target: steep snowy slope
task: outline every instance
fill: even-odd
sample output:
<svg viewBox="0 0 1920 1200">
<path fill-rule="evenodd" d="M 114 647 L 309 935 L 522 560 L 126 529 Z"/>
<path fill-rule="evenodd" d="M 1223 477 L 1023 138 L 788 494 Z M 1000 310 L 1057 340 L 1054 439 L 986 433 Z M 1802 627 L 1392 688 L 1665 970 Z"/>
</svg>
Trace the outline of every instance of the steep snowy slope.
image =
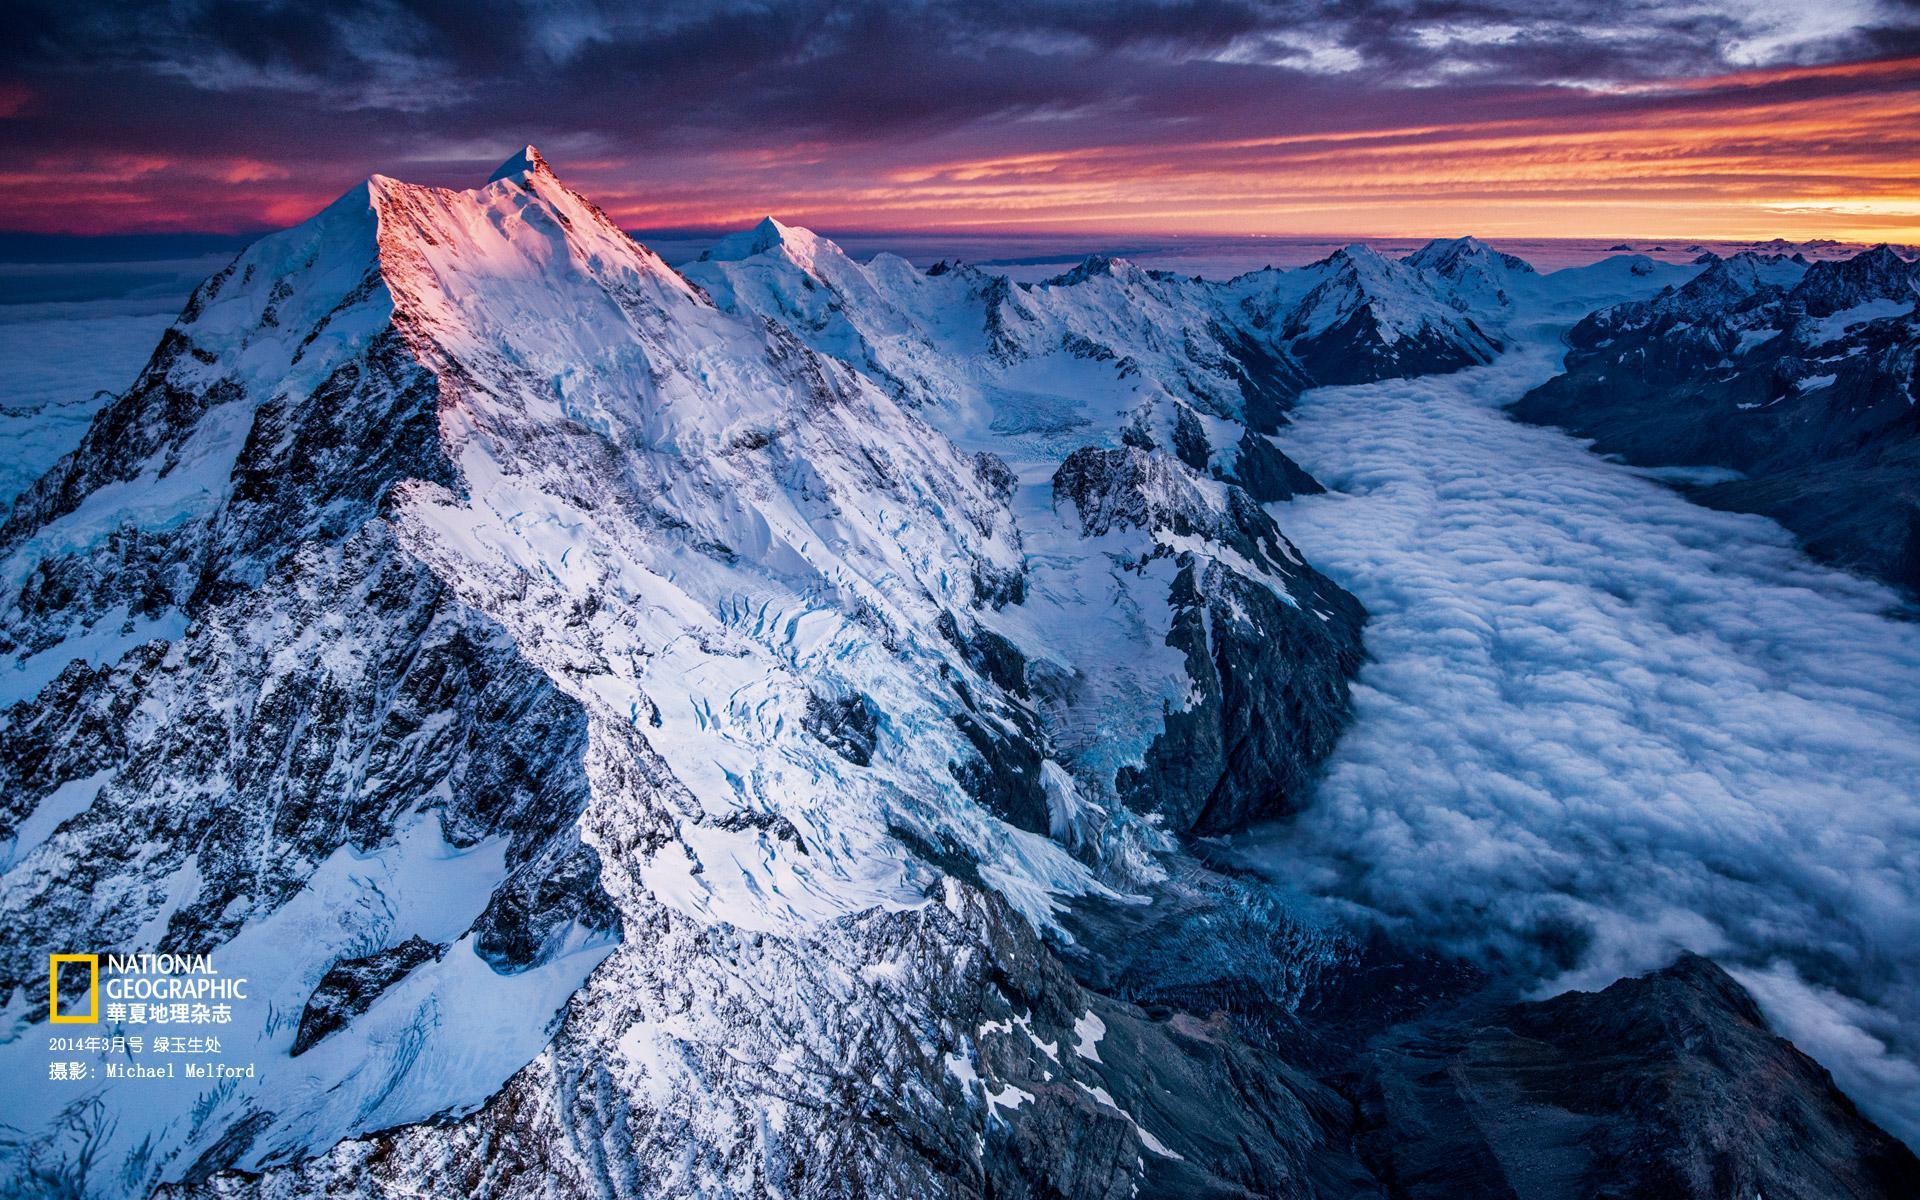
<svg viewBox="0 0 1920 1200">
<path fill-rule="evenodd" d="M 1355 244 L 1296 272 L 1262 271 L 1239 277 L 1229 285 L 1247 318 L 1278 349 L 1292 356 L 1317 384 L 1350 384 L 1454 370 L 1491 361 L 1501 345 L 1446 295 L 1454 281 L 1432 267 L 1459 264 L 1436 254 L 1434 263 L 1389 260 L 1367 246 Z"/>
<path fill-rule="evenodd" d="M 1720 467 L 1722 476 L 1691 489 L 1704 504 L 1770 515 L 1801 536 L 1810 552 L 1910 589 L 1920 587 L 1920 385 L 1915 373 L 1919 337 L 1920 269 L 1883 245 L 1845 260 L 1815 262 L 1745 253 L 1712 263 L 1697 279 L 1646 301 L 1600 310 L 1574 329 L 1567 373 L 1530 393 L 1514 409 L 1525 419 L 1560 425 L 1596 439 L 1596 449 L 1648 465 Z"/>
<path fill-rule="evenodd" d="M 1345 704 L 1342 680 L 1358 662 L 1358 607 L 1304 566 L 1254 501 L 1318 489 L 1269 440 L 1301 379 L 1224 322 L 1211 285 L 1147 273 L 1121 260 L 1095 259 L 1048 283 L 1024 288 L 964 266 L 919 273 L 897 257 L 857 264 L 824 239 L 768 221 L 717 246 L 685 272 L 721 304 L 793 328 L 815 347 L 875 374 L 956 442 L 1005 466 L 1002 487 L 1020 528 L 1028 566 L 1017 587 L 979 617 L 991 639 L 1006 639 L 1020 688 L 1030 690 L 1056 756 L 1098 801 L 1093 808 L 1051 802 L 1047 819 L 1028 822 L 1076 844 L 1112 841 L 1119 831 L 1085 818 L 1105 806 L 1160 813 L 1180 831 L 1217 832 L 1254 816 L 1283 811 L 1339 728 Z M 1132 849 L 1107 845 L 1104 854 L 1130 857 Z"/>
<path fill-rule="evenodd" d="M 856 263 L 828 239 L 771 220 L 723 239 L 684 272 L 724 307 L 784 324 L 813 346 L 870 374 L 963 444 L 979 442 L 1010 458 L 1056 459 L 1059 451 L 1089 437 L 1170 449 L 1197 470 L 1237 482 L 1263 501 L 1317 488 L 1270 441 L 1298 392 L 1307 386 L 1459 369 L 1497 353 L 1500 328 L 1521 315 L 1566 312 L 1573 316 L 1692 277 L 1696 270 L 1627 255 L 1545 276 L 1471 238 L 1438 240 L 1397 262 L 1357 245 L 1297 271 L 1262 270 L 1222 283 L 1144 270 L 1122 259 L 1097 256 L 1046 282 L 1025 285 L 963 265 L 941 263 L 923 274 L 890 254 Z M 1319 373 L 1302 364 L 1301 354 L 1317 357 Z"/>
<path fill-rule="evenodd" d="M 1516 300 L 1515 292 L 1532 289 L 1539 275 L 1530 264 L 1515 256 L 1498 251 L 1472 236 L 1449 239 L 1434 239 L 1400 261 L 1418 271 L 1430 273 L 1447 281 L 1448 290 L 1457 307 L 1463 302 L 1470 308 L 1492 309 L 1511 308 Z"/>
<path fill-rule="evenodd" d="M 1123 260 L 1096 258 L 1043 285 L 1021 285 L 964 265 L 940 264 L 925 274 L 890 254 L 857 264 L 826 239 L 769 221 L 752 231 L 725 239 L 685 271 L 725 308 L 754 313 L 790 326 L 813 347 L 866 369 L 962 443 L 990 446 L 1011 460 L 1054 461 L 1085 438 L 1110 439 L 1123 431 L 1137 444 L 1171 448 L 1195 469 L 1230 476 L 1243 451 L 1281 469 L 1270 440 L 1292 398 L 1310 382 L 1286 358 L 1274 356 L 1225 319 L 1212 285 L 1143 270 Z"/>
<path fill-rule="evenodd" d="M 92 1161 L 115 1190 L 298 1159 L 352 1134 L 473 1108 L 548 1042 L 560 1004 L 586 981 L 528 1081 L 553 1071 L 560 1103 L 589 1057 L 621 1100 L 598 1127 L 651 1189 L 753 1195 L 757 1179 L 863 1170 L 925 1192 L 956 1175 L 1043 1176 L 1018 1148 L 1030 1120 L 1103 1128 L 1105 1191 L 1134 1179 L 1151 1133 L 1118 1107 L 1139 1081 L 1059 1089 L 1080 1070 L 1045 1066 L 1057 1091 L 1027 1110 L 975 1038 L 1013 1010 L 1003 979 L 1024 969 L 1059 1026 L 1106 1002 L 1081 996 L 1037 940 L 1064 898 L 1152 884 L 1178 835 L 1281 804 L 1337 730 L 1357 649 L 1358 606 L 1304 564 L 1257 505 L 1161 450 L 1020 481 L 1000 458 L 958 447 L 858 372 L 799 343 L 784 325 L 731 315 L 620 232 L 528 150 L 475 192 L 443 192 L 376 177 L 300 228 L 263 240 L 199 290 L 135 386 L 99 416 L 82 446 L 26 493 L 5 522 L 6 835 L 5 1068 L 27 1082 L 5 1112 L 31 1134 L 10 1165 L 17 1183 L 47 1165 Z M 104 1091 L 90 1108 L 43 1074 L 33 985 L 47 945 L 212 951 L 259 982 L 227 1041 L 260 1075 L 209 1095 L 187 1081 Z M 1142 1020 L 1142 1059 L 1211 1079 L 1230 1064 Z M 867 1136 L 829 1115 L 847 1089 L 900 1109 L 901 1128 Z M 615 1169 L 584 1159 L 580 1187 Z M 1259 1171 L 1295 1152 L 1275 1141 Z M 1305 1116 L 1288 1137 L 1321 1137 Z"/>
<path fill-rule="evenodd" d="M 451 1103 L 473 1103 L 545 1039 L 541 1027 L 613 942 L 613 919 L 572 823 L 586 801 L 583 717 L 485 616 L 462 604 L 398 543 L 380 512 L 394 478 L 453 479 L 437 430 L 440 395 L 381 265 L 382 214 L 411 201 L 409 189 L 376 177 L 300 228 L 263 240 L 199 289 L 134 386 L 97 417 L 83 444 L 19 499 L 0 534 L 8 599 L 0 627 L 6 864 L 0 897 L 10 931 L 3 953 L 7 1068 L 20 1083 L 8 1114 L 54 1154 L 64 1145 L 41 1126 L 76 1097 L 47 1081 L 46 1043 L 35 1038 L 47 947 L 217 949 L 261 982 L 225 1033 L 238 1058 L 257 1047 L 261 1074 L 252 1092 L 205 1100 L 184 1080 L 105 1099 L 118 1133 L 100 1152 L 116 1161 L 148 1142 L 118 1186 L 180 1172 L 212 1146 L 225 1158 L 337 1137 L 368 1122 L 423 1117 Z M 284 1036 L 332 958 L 379 952 L 416 936 L 442 949 L 345 1039 L 289 1061 Z M 414 1071 L 423 1053 L 443 1069 Z"/>
</svg>

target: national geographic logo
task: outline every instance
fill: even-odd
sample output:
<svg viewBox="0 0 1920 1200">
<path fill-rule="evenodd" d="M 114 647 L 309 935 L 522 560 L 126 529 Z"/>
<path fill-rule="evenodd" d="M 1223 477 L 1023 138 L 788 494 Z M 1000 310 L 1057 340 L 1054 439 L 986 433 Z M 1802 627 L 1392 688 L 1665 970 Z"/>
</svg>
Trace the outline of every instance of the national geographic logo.
<svg viewBox="0 0 1920 1200">
<path fill-rule="evenodd" d="M 222 976 L 207 954 L 142 952 L 135 954 L 49 954 L 49 1020 L 56 1024 L 99 1023 L 102 1019 L 101 993 L 106 997 L 105 1020 L 118 1025 L 122 1020 L 223 1025 L 231 1020 L 231 1003 L 248 999 L 248 978 Z M 83 964 L 87 972 L 87 1007 L 85 1013 L 62 1010 L 63 983 L 68 997 L 77 997 L 78 970 Z M 107 978 L 104 988 L 101 981 L 103 956 Z"/>
<path fill-rule="evenodd" d="M 97 1023 L 99 1019 L 99 956 L 95 954 L 49 954 L 49 1018 L 52 1023 L 61 1024 Z M 84 1015 L 74 1013 L 64 1014 L 60 1011 L 61 969 L 64 964 L 75 968 L 84 963 L 88 973 L 88 1009 Z"/>
</svg>

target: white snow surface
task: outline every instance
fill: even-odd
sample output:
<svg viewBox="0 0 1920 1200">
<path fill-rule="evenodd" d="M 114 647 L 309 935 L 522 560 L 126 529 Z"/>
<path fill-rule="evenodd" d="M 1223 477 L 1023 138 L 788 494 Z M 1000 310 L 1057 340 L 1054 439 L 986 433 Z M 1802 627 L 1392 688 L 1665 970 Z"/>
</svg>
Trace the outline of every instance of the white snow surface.
<svg viewBox="0 0 1920 1200">
<path fill-rule="evenodd" d="M 1076 1043 L 1073 1051 L 1078 1056 L 1096 1063 L 1101 1061 L 1098 1051 L 1098 1043 L 1105 1036 L 1106 1028 L 1104 1021 L 1090 1010 L 1075 1020 Z"/>
<path fill-rule="evenodd" d="M 1180 1161 L 1184 1157 L 1167 1147 L 1141 1125 L 1134 1117 L 1118 1104 L 1109 1092 L 1102 1086 L 1088 1084 L 1076 1079 L 1075 1084 L 1095 1100 L 1118 1113 L 1128 1121 L 1146 1149 L 1155 1154 Z"/>
<path fill-rule="evenodd" d="M 879 907 L 920 905 L 925 880 L 886 830 L 890 823 L 945 834 L 976 850 L 1029 917 L 1045 923 L 1056 896 L 1100 887 L 1058 844 L 1005 826 L 969 801 L 944 765 L 964 752 L 936 676 L 957 661 L 946 646 L 888 645 L 888 630 L 930 628 L 941 608 L 968 609 L 974 561 L 1014 568 L 1018 536 L 953 445 L 852 371 L 791 346 L 759 323 L 723 312 L 547 173 L 459 194 L 378 181 L 384 256 L 397 303 L 453 374 L 484 381 L 442 410 L 443 437 L 456 452 L 466 494 L 420 485 L 403 495 L 398 522 L 403 542 L 474 605 L 512 630 L 523 649 L 601 722 L 647 726 L 647 739 L 684 791 L 680 834 L 642 868 L 648 890 L 694 917 L 772 931 Z M 801 728 L 807 691 L 866 692 L 889 717 L 887 749 L 868 770 L 851 770 Z M 619 454 L 617 484 L 651 504 L 629 504 L 580 484 L 578 426 Z M 794 825 L 808 853 L 792 854 L 760 827 L 726 828 L 728 817 L 777 814 Z M 551 615 L 592 599 L 599 609 L 585 632 L 555 629 Z"/>
<path fill-rule="evenodd" d="M 0 585 L 12 592 L 39 558 L 83 551 L 115 530 L 168 528 L 217 511 L 228 494 L 232 467 L 260 404 L 275 396 L 310 394 L 336 366 L 385 326 L 393 311 L 381 288 L 358 291 L 375 267 L 375 224 L 371 199 L 381 182 L 378 177 L 345 195 L 304 224 L 261 239 L 237 257 L 225 273 L 235 286 L 223 286 L 207 301 L 194 323 L 194 339 L 208 360 L 189 359 L 178 366 L 181 387 L 230 387 L 233 398 L 199 419 L 185 442 L 169 454 L 155 455 L 140 476 L 99 487 L 76 509 L 41 527 L 0 566 Z"/>
<path fill-rule="evenodd" d="M 1867 322 L 1905 315 L 1915 310 L 1915 301 L 1880 298 L 1862 303 L 1810 322 L 1809 338 L 1810 344 L 1817 345 L 1840 338 L 1850 327 Z"/>
</svg>

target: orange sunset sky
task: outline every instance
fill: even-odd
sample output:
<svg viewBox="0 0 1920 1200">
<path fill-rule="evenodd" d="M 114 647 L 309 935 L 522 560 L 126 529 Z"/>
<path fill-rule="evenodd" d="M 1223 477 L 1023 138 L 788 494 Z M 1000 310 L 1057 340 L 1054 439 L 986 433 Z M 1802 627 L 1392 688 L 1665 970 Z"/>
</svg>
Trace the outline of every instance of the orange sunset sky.
<svg viewBox="0 0 1920 1200">
<path fill-rule="evenodd" d="M 25 47 L 0 78 L 1 230 L 78 234 L 255 230 L 296 222 L 371 172 L 468 187 L 517 144 L 537 141 L 567 179 L 633 229 L 737 226 L 767 213 L 826 230 L 1553 236 L 1920 241 L 1920 7 L 1876 0 L 1832 0 L 1827 5 L 1463 3 L 1010 5 L 660 4 L 637 18 L 577 4 L 417 5 L 355 2 L 313 10 L 185 4 L 158 18 L 145 5 L 34 8 Z"/>
</svg>

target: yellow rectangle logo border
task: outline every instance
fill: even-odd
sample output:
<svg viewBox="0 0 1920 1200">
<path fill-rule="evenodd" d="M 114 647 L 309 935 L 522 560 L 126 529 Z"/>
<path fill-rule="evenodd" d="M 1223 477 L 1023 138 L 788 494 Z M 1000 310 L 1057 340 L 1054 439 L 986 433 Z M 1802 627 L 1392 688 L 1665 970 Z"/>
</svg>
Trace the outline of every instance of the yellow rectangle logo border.
<svg viewBox="0 0 1920 1200">
<path fill-rule="evenodd" d="M 49 954 L 49 1021 L 55 1024 L 97 1023 L 99 1019 L 99 956 L 95 954 Z M 61 964 L 83 962 L 89 966 L 89 1012 L 85 1015 L 64 1015 L 59 1012 L 59 969 Z"/>
</svg>

